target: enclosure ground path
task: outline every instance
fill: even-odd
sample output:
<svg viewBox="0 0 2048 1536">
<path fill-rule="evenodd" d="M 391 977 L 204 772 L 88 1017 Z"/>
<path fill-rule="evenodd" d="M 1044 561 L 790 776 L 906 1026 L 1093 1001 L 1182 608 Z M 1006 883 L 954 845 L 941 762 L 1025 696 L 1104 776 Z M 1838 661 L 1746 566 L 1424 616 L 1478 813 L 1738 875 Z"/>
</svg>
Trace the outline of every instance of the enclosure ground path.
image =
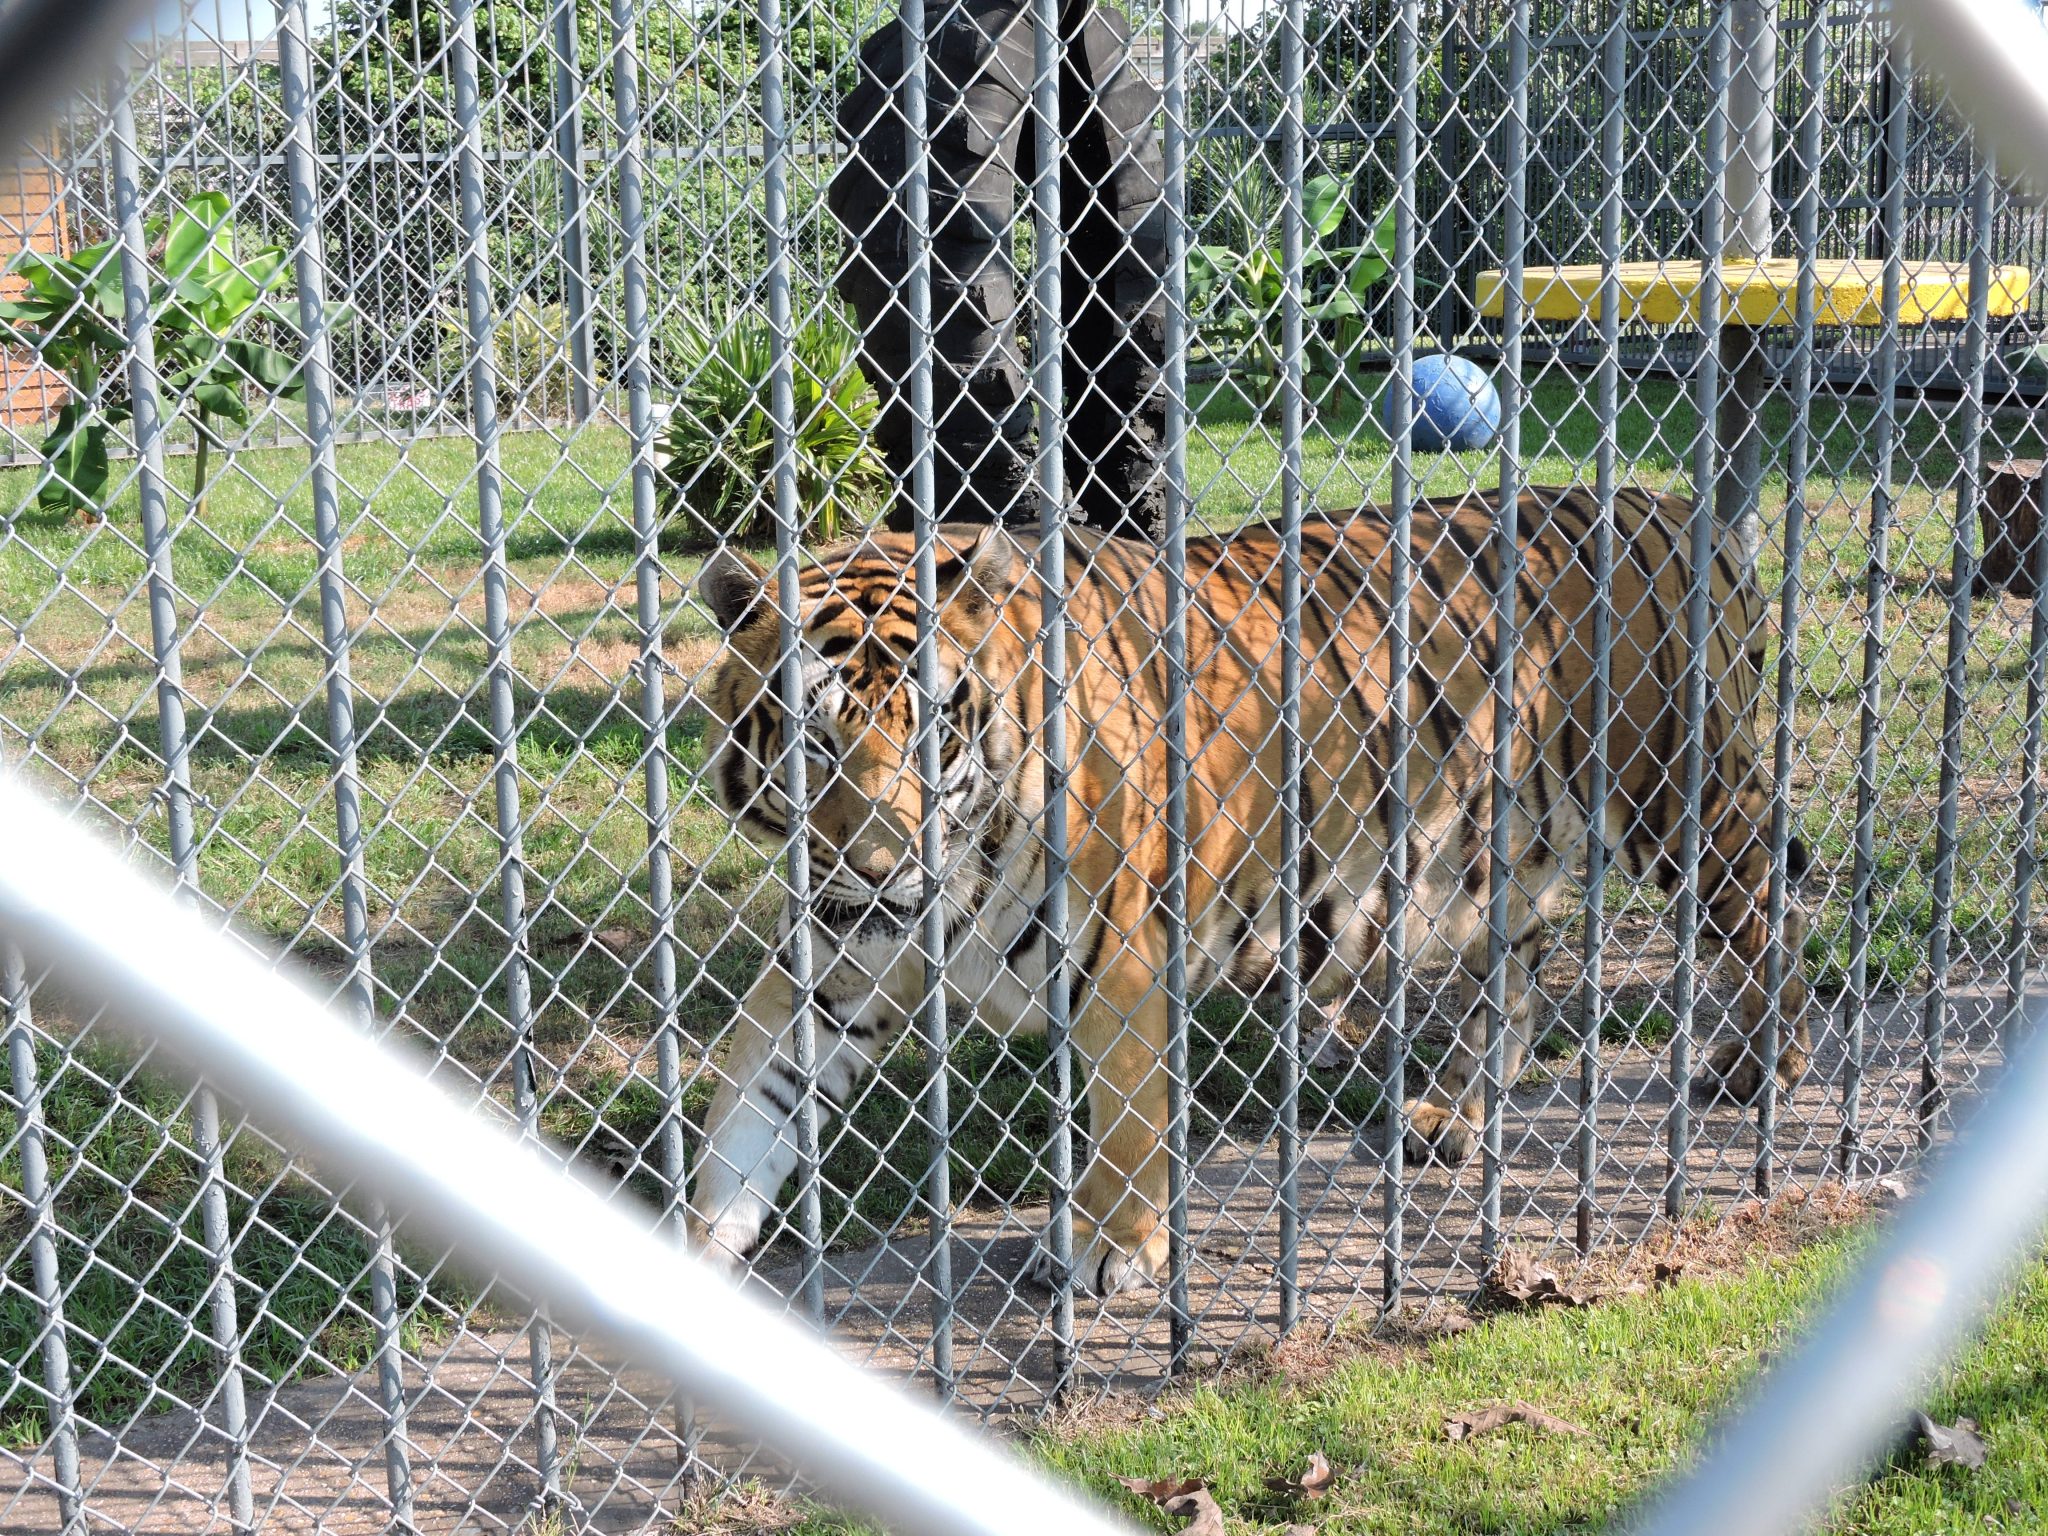
<svg viewBox="0 0 2048 1536">
<path fill-rule="evenodd" d="M 520 1530 L 539 1510 L 527 1344 L 521 1331 L 466 1330 L 406 1365 L 417 1530 L 444 1533 Z M 255 1400 L 252 1482 L 264 1532 L 370 1533 L 387 1530 L 383 1430 L 373 1376 L 297 1382 Z M 630 1366 L 618 1371 L 560 1338 L 557 1396 L 568 1503 L 560 1529 L 623 1532 L 659 1529 L 691 1493 L 680 1474 L 676 1414 L 659 1380 Z M 1200 1346 L 1190 1365 L 1212 1371 L 1217 1357 L 1278 1336 L 1280 1314 L 1278 1176 L 1273 1146 L 1224 1134 L 1196 1156 L 1190 1181 L 1191 1305 Z M 1005 1418 L 1043 1405 L 1057 1367 L 1045 1293 L 1014 1286 L 1046 1210 L 963 1211 L 954 1223 L 956 1393 L 961 1412 Z M 227 1447 L 217 1428 L 189 1412 L 142 1418 L 119 1438 L 93 1432 L 81 1446 L 90 1531 L 193 1533 L 231 1530 L 221 1499 Z M 1304 1136 L 1300 1173 L 1302 1317 L 1315 1329 L 1381 1295 L 1384 1184 L 1376 1151 L 1348 1128 Z M 1595 1242 L 1641 1242 L 1661 1221 L 1664 1130 L 1671 1100 L 1666 1054 L 1630 1044 L 1604 1054 Z M 828 1255 L 824 1286 L 832 1339 L 853 1359 L 930 1386 L 927 1237 Z M 1503 1237 L 1565 1269 L 1578 1197 L 1576 1078 L 1522 1084 L 1504 1112 Z M 1453 1172 L 1431 1165 L 1406 1182 L 1407 1294 L 1412 1303 L 1463 1301 L 1479 1279 L 1482 1184 L 1478 1163 Z M 1924 997 L 1895 997 L 1873 1011 L 1866 1026 L 1861 1174 L 1880 1175 L 1915 1156 Z M 1102 1307 L 1079 1303 L 1073 1379 L 1079 1402 L 1108 1391 L 1154 1392 L 1165 1379 L 1172 1341 L 1163 1296 L 1147 1290 Z M 1775 1165 L 1782 1186 L 1805 1187 L 1839 1173 L 1841 1039 L 1830 1032 L 1818 1040 L 1814 1068 L 1781 1106 Z M 1700 1217 L 1723 1215 L 1750 1197 L 1757 1145 L 1753 1115 L 1720 1108 L 1701 1114 L 1686 1171 Z M 1945 1073 L 1951 1116 L 1997 1063 L 2002 989 L 1951 992 Z M 62 1529 L 46 1456 L 31 1465 L 12 1457 L 0 1536 L 36 1536 Z M 778 1476 L 781 1469 L 708 1420 L 701 1426 L 703 1458 L 721 1470 Z M 796 1294 L 802 1275 L 786 1266 L 756 1279 L 763 1289 Z"/>
</svg>

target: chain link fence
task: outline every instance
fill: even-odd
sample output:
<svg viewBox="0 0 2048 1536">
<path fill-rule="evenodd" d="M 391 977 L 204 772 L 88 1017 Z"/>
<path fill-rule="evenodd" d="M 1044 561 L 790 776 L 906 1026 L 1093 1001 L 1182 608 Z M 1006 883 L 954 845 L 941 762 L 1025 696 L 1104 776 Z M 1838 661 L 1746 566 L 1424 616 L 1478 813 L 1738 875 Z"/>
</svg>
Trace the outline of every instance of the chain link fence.
<svg viewBox="0 0 2048 1536">
<path fill-rule="evenodd" d="M 2048 593 L 2041 534 L 2044 214 L 2003 185 L 1861 7 L 1288 2 L 1249 10 L 1009 4 L 287 4 L 181 17 L 33 149 L 0 197 L 12 466 L 0 471 L 0 754 L 171 875 L 187 898 L 323 975 L 358 1019 L 810 1315 L 849 1353 L 983 1415 L 1028 1415 L 1213 1369 L 1281 1333 L 1463 1298 L 1510 1248 L 1570 1260 L 1720 1220 L 1751 1197 L 1909 1164 L 1996 1062 L 2032 975 Z M 534 1315 L 8 959 L 4 1350 L 5 1529 L 639 1528 L 773 1465 L 658 1383 Z M 1500 431 L 1437 449 L 1446 399 L 1432 357 L 1468 358 L 1498 394 Z"/>
</svg>

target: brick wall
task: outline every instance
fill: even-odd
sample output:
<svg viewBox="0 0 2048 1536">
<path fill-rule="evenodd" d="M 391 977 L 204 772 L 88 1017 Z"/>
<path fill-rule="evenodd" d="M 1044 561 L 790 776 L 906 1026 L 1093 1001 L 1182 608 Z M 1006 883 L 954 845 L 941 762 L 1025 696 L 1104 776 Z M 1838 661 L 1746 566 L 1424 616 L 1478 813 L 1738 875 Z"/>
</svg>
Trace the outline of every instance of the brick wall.
<svg viewBox="0 0 2048 1536">
<path fill-rule="evenodd" d="M 48 162 L 38 161 L 0 169 L 0 268 L 22 251 L 30 248 L 46 254 L 68 254 L 68 242 L 61 209 L 62 179 Z M 0 350 L 0 424 L 11 432 L 34 431 L 60 408 L 68 394 L 62 377 L 38 364 L 33 356 L 12 350 Z M 17 274 L 0 275 L 0 298 L 14 298 L 26 284 Z"/>
</svg>

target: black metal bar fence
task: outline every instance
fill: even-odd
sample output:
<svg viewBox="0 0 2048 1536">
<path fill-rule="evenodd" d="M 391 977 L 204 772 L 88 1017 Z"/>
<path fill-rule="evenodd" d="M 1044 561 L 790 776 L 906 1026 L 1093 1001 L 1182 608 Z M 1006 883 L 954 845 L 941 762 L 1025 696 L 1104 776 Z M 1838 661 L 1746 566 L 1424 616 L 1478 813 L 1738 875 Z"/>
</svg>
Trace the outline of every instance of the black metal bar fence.
<svg viewBox="0 0 2048 1536">
<path fill-rule="evenodd" d="M 2039 966 L 2039 790 L 2048 663 L 2047 220 L 1863 8 L 1826 0 L 1152 3 L 470 0 L 447 7 L 287 3 L 169 18 L 19 154 L 0 196 L 0 378 L 13 455 L 0 469 L 0 759 L 177 886 L 181 901 L 312 970 L 353 1024 L 815 1326 L 847 1357 L 977 1416 L 1027 1416 L 1208 1372 L 1281 1334 L 1441 1311 L 1517 1252 L 1569 1267 L 1795 1192 L 1894 1173 L 1936 1147 L 2013 1041 Z M 717 1481 L 790 1475 L 719 1414 L 505 1289 L 244 1105 L 192 1088 L 9 944 L 0 1244 L 0 1525 L 455 1530 L 656 1519 Z"/>
</svg>

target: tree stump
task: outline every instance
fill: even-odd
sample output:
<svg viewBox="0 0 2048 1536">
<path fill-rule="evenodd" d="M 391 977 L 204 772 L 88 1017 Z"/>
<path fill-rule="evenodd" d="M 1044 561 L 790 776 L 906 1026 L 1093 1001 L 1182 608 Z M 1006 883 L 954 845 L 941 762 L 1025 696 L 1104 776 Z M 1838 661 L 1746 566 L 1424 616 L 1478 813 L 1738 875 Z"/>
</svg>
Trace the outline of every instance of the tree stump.
<svg viewBox="0 0 2048 1536">
<path fill-rule="evenodd" d="M 2044 492 L 2048 492 L 2048 465 L 2040 460 L 2010 460 L 1987 466 L 1979 510 L 1983 539 L 1983 554 L 1978 564 L 1974 589 L 1978 594 L 2001 588 L 2022 596 L 2034 596 L 2038 541 L 2042 535 Z"/>
</svg>

